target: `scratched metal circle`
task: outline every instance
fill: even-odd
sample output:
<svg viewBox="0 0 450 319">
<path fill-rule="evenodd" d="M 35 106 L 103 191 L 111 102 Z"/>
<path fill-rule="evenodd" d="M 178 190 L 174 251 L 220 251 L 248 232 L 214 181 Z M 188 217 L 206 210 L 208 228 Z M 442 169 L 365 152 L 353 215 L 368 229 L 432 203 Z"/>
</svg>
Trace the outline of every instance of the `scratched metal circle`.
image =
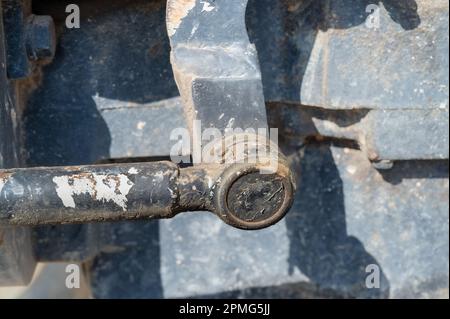
<svg viewBox="0 0 450 319">
<path fill-rule="evenodd" d="M 263 174 L 258 165 L 244 164 L 236 164 L 225 170 L 221 177 L 221 181 L 215 195 L 215 213 L 227 223 L 235 227 L 248 230 L 255 230 L 265 228 L 275 224 L 285 216 L 292 204 L 295 188 L 293 180 L 287 165 L 280 161 L 278 172 L 271 174 Z"/>
<path fill-rule="evenodd" d="M 267 220 L 280 210 L 285 200 L 285 188 L 282 178 L 276 174 L 261 174 L 258 172 L 254 172 L 241 177 L 232 184 L 227 197 L 227 204 L 229 209 L 233 215 L 243 221 L 253 223 Z"/>
</svg>

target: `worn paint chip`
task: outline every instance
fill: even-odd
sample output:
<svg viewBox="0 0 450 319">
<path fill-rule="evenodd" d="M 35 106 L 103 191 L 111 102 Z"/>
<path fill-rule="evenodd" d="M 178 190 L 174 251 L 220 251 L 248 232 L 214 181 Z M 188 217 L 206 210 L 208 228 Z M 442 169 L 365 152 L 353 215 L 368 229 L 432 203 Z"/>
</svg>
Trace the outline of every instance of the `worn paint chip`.
<svg viewBox="0 0 450 319">
<path fill-rule="evenodd" d="M 201 2 L 203 5 L 202 12 L 210 12 L 214 10 L 215 8 L 215 7 L 211 5 L 208 1 L 201 1 Z"/>
<path fill-rule="evenodd" d="M 135 167 L 133 167 L 129 169 L 128 173 L 132 175 L 135 175 L 139 173 L 139 169 L 138 171 Z"/>
<path fill-rule="evenodd" d="M 11 175 L 12 174 L 3 174 L 3 176 L 0 176 L 0 193 L 1 193 L 4 187 L 8 181 Z"/>
<path fill-rule="evenodd" d="M 196 5 L 196 0 L 169 0 L 167 6 L 167 30 L 170 37 L 174 35 L 181 24 L 183 20 Z"/>
<path fill-rule="evenodd" d="M 5 180 L 1 178 L 0 179 L 0 194 L 3 188 L 6 183 L 6 180 Z"/>
<path fill-rule="evenodd" d="M 125 211 L 127 210 L 127 196 L 129 192 L 134 185 L 125 174 L 113 175 L 85 174 L 83 175 L 61 176 L 54 177 L 53 181 L 56 185 L 56 190 L 57 194 L 62 201 L 65 207 L 76 208 L 74 196 L 85 194 L 90 195 L 95 200 L 103 202 L 113 202 Z"/>
</svg>

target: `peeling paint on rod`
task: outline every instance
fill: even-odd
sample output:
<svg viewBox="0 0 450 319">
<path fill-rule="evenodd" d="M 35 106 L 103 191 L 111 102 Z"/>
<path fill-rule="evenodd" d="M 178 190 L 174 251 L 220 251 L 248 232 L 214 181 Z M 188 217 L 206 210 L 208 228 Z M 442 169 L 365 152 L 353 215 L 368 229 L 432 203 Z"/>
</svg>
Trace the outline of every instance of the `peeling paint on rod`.
<svg viewBox="0 0 450 319">
<path fill-rule="evenodd" d="M 170 218 L 177 212 L 178 196 L 178 188 L 177 184 L 179 173 L 178 166 L 169 162 L 158 162 L 156 163 L 109 165 L 68 167 L 20 169 L 0 171 L 0 224 L 19 225 L 29 225 L 91 222 L 95 221 L 146 218 Z"/>
<path fill-rule="evenodd" d="M 207 164 L 182 168 L 171 162 L 158 162 L 131 164 L 16 169 L 0 171 L 0 226 L 35 226 L 49 224 L 69 224 L 126 220 L 171 218 L 181 212 L 194 211 L 210 211 L 232 226 L 245 229 L 261 229 L 275 224 L 286 214 L 292 203 L 295 184 L 285 161 L 281 161 L 278 172 L 270 175 L 258 174 L 259 166 L 252 164 L 233 164 L 229 166 L 221 164 Z"/>
</svg>

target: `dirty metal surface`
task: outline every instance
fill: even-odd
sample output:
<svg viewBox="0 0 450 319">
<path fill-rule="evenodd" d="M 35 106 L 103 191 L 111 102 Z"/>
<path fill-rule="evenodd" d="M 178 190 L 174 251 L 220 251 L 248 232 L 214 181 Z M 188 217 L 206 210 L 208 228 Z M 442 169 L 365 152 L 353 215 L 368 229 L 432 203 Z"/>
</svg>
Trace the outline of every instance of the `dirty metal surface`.
<svg viewBox="0 0 450 319">
<path fill-rule="evenodd" d="M 158 102 L 143 104 L 104 99 L 99 97 L 95 97 L 96 104 L 102 118 L 110 131 L 110 136 L 109 159 L 136 158 L 136 159 L 150 157 L 166 157 L 172 152 L 173 144 L 166 142 L 171 140 L 171 132 L 168 128 L 181 128 L 186 127 L 186 123 L 183 113 L 183 109 L 180 98 L 173 98 Z"/>
<path fill-rule="evenodd" d="M 21 227 L 13 228 L 0 226 L 0 285 L 14 285 L 18 284 L 25 285 L 31 280 L 36 263 L 32 248 L 31 229 Z M 17 136 L 17 122 L 15 109 L 10 94 L 10 85 L 6 77 L 7 73 L 6 68 L 5 38 L 3 28 L 3 21 L 1 13 L 0 16 L 0 168 L 11 167 L 16 167 L 18 164 L 18 148 L 19 142 Z M 4 185 L 4 179 L 0 175 L 0 193 Z M 0 1 L 0 13 L 3 5 Z"/>
<path fill-rule="evenodd" d="M 346 61 L 354 55 L 343 54 L 341 48 L 330 51 L 329 60 L 337 65 L 346 65 L 355 78 L 368 78 L 363 83 L 368 86 L 384 74 L 395 74 L 400 72 L 402 76 L 385 76 L 375 87 L 385 84 L 381 89 L 367 90 L 378 97 L 367 96 L 366 101 L 353 100 L 351 109 L 373 110 L 359 126 L 360 135 L 351 137 L 366 146 L 367 156 L 373 160 L 439 159 L 448 158 L 448 105 L 440 103 L 448 100 L 447 90 L 442 85 L 448 82 L 448 68 L 444 67 L 447 60 L 445 18 L 439 18 L 447 8 L 419 0 L 417 11 L 413 2 L 400 6 L 391 1 L 382 2 L 389 10 L 389 16 L 381 5 L 382 27 L 391 29 L 370 30 L 364 25 L 368 14 L 362 5 L 354 6 L 345 1 L 339 3 L 339 23 L 332 24 L 347 27 L 322 29 L 333 14 L 325 15 L 326 10 L 338 10 L 325 4 L 329 1 L 251 1 L 247 11 L 247 24 L 251 43 L 255 43 L 258 52 L 266 101 L 276 102 L 285 101 L 327 109 L 347 109 L 351 106 L 342 99 L 351 99 L 351 94 L 345 94 L 334 104 L 298 97 L 299 89 L 306 85 L 316 91 L 311 96 L 315 98 L 335 89 L 335 82 L 353 89 L 352 79 L 340 78 L 330 82 L 328 90 L 322 94 L 322 82 L 313 81 L 314 70 L 321 74 L 320 64 L 311 56 L 316 37 L 330 37 L 330 43 L 340 43 L 347 48 L 362 34 L 371 44 L 382 43 L 386 33 L 410 38 L 416 34 L 429 45 L 423 50 L 416 49 L 414 41 L 403 41 L 405 50 L 395 47 L 384 49 L 375 58 L 379 61 L 387 60 L 389 64 L 383 64 L 383 72 L 364 66 L 373 60 L 371 55 L 358 54 L 359 61 Z M 91 163 L 100 159 L 132 157 L 166 156 L 169 149 L 167 141 L 168 130 L 163 130 L 164 122 L 172 128 L 186 122 L 182 111 L 173 100 L 161 101 L 179 96 L 172 74 L 169 58 L 170 48 L 165 29 L 165 7 L 159 0 L 148 4 L 111 2 L 110 11 L 96 10 L 94 4 L 81 0 L 81 8 L 91 13 L 83 18 L 84 26 L 81 31 L 60 31 L 59 51 L 63 53 L 46 70 L 43 84 L 30 100 L 26 117 L 29 160 L 29 165 L 56 165 L 62 161 L 74 165 Z M 392 50 L 392 54 L 409 56 L 414 52 L 417 56 L 413 67 L 422 69 L 408 77 L 409 64 L 403 65 L 408 59 L 391 62 L 385 50 Z M 65 4 L 51 2 L 51 5 L 36 5 L 36 14 L 50 14 L 57 19 Z M 340 138 L 345 127 L 324 121 L 320 126 L 332 137 Z M 430 103 L 411 98 L 421 94 L 414 85 L 421 82 L 434 83 L 422 94 L 428 94 Z M 395 106 L 386 92 L 398 87 L 392 94 L 411 97 L 404 106 Z M 95 50 L 99 38 L 108 33 L 118 35 L 101 43 L 104 50 Z M 219 115 L 207 108 L 213 122 L 223 114 L 218 108 Z M 127 130 L 133 139 L 121 139 L 121 130 Z M 68 90 L 66 86 L 73 82 L 82 83 L 74 90 Z M 63 144 L 63 135 L 71 140 L 70 145 Z M 366 46 L 358 46 L 351 50 L 366 50 Z M 228 125 L 223 115 L 219 124 Z M 158 107 L 166 103 L 171 106 L 163 109 Z M 147 19 L 151 24 L 149 29 L 144 25 Z M 137 114 L 137 108 L 141 109 L 142 119 Z M 154 70 L 149 75 L 143 69 Z M 330 76 L 345 76 L 334 72 Z M 430 74 L 430 80 L 420 80 Z M 53 152 L 46 152 L 46 147 L 51 147 Z M 83 143 L 87 138 L 93 143 Z M 86 123 L 85 127 L 77 123 Z"/>
<path fill-rule="evenodd" d="M 194 149 L 206 147 L 208 141 L 216 144 L 222 151 L 214 152 L 218 161 L 224 163 L 227 157 L 230 164 L 243 159 L 246 164 L 252 152 L 255 156 L 252 165 L 231 164 L 220 177 L 221 181 L 215 197 L 215 205 L 228 223 L 247 229 L 262 228 L 279 220 L 292 204 L 293 178 L 288 165 L 284 165 L 284 157 L 278 149 L 278 145 L 269 142 L 266 136 L 262 139 L 258 136 L 261 130 L 267 131 L 268 126 L 259 63 L 255 46 L 249 40 L 246 25 L 246 12 L 248 0 L 217 0 L 212 3 L 198 0 L 168 0 L 167 5 L 166 23 L 171 46 L 171 60 L 174 76 L 180 93 L 187 125 L 189 129 Z M 277 162 L 277 170 L 274 174 L 259 175 L 264 159 Z M 204 138 L 206 128 L 215 129 L 219 136 L 212 134 L 207 142 Z M 194 164 L 205 163 L 203 158 L 198 158 L 197 152 L 192 152 Z M 244 137 L 243 131 L 253 129 L 253 134 Z M 240 146 L 246 150 L 239 155 L 236 151 Z M 203 129 L 195 126 L 194 122 L 199 122 Z M 267 156 L 261 148 L 269 148 Z M 241 135 L 232 131 L 239 128 Z M 221 184 L 230 184 L 229 189 Z M 247 141 L 254 137 L 253 143 Z M 259 148 L 253 152 L 254 147 Z"/>
<path fill-rule="evenodd" d="M 87 223 L 97 221 L 111 221 L 123 219 L 150 218 L 167 218 L 172 216 L 177 212 L 176 207 L 178 203 L 178 180 L 179 170 L 175 164 L 168 162 L 157 162 L 146 164 L 137 164 L 107 165 L 53 168 L 20 169 L 0 171 L 0 178 L 4 178 L 4 184 L 1 192 L 0 207 L 0 224 L 24 226 L 34 226 L 42 224 L 77 223 Z"/>
<path fill-rule="evenodd" d="M 31 74 L 31 64 L 28 58 L 26 47 L 26 17 L 31 8 L 31 1 L 11 0 L 2 0 L 2 13 L 4 22 L 5 36 L 6 49 L 7 65 L 7 74 L 9 79 L 19 79 L 27 77 Z"/>
<path fill-rule="evenodd" d="M 342 296 L 371 297 L 411 297 L 448 296 L 448 163 L 437 164 L 417 162 L 403 165 L 394 169 L 385 177 L 371 167 L 369 162 L 357 150 L 321 145 L 311 145 L 305 147 L 298 156 L 299 169 L 303 171 L 298 195 L 291 211 L 285 221 L 275 227 L 256 234 L 244 235 L 222 226 L 205 216 L 185 216 L 160 223 L 161 259 L 161 275 L 165 296 L 197 295 L 199 291 L 208 296 L 251 296 L 255 297 L 274 296 L 301 296 L 304 284 L 316 293 L 311 296 L 317 296 L 330 290 Z M 365 268 L 369 264 L 378 264 L 383 273 L 381 289 L 370 290 L 364 288 Z M 204 242 L 205 238 L 216 238 L 208 246 Z M 272 287 L 281 289 L 274 295 Z M 223 249 L 215 249 L 216 244 Z M 214 275 L 215 280 L 209 280 Z"/>
<path fill-rule="evenodd" d="M 255 46 L 249 41 L 245 19 L 248 0 L 218 0 L 213 2 L 206 2 L 198 0 L 183 1 L 177 0 L 168 0 L 167 5 L 167 26 L 171 47 L 171 61 L 174 75 L 182 100 L 187 126 L 189 127 L 194 145 L 204 145 L 208 142 L 218 142 L 216 137 L 212 136 L 210 141 L 205 141 L 194 125 L 194 121 L 200 122 L 203 129 L 214 128 L 223 136 L 232 130 L 238 128 L 242 130 L 253 129 L 255 135 L 258 129 L 267 130 L 267 119 L 258 56 Z M 199 161 L 195 152 L 193 152 L 194 161 Z"/>
<path fill-rule="evenodd" d="M 448 158 L 449 66 L 448 2 L 443 0 L 435 1 L 420 0 L 346 1 L 321 0 L 317 1 L 278 1 L 262 0 L 250 2 L 247 16 L 250 38 L 255 44 L 259 54 L 266 101 L 281 101 L 333 110 L 352 109 L 378 110 L 369 120 L 367 133 L 372 153 L 369 157 L 381 160 L 408 159 L 437 159 Z M 369 5 L 377 5 L 380 16 L 379 28 L 370 28 L 367 23 L 370 12 L 365 10 Z M 405 132 L 412 132 L 407 136 L 395 130 L 394 126 Z M 273 16 L 277 17 L 282 23 L 273 23 Z"/>
<path fill-rule="evenodd" d="M 316 1 L 306 0 L 301 1 L 293 0 L 279 1 L 259 0 L 250 2 L 247 16 L 250 38 L 256 45 L 259 53 L 265 93 L 267 101 L 288 101 L 332 109 L 370 108 L 375 109 L 421 109 L 448 108 L 448 2 L 443 0 L 433 1 L 417 0 L 345 1 L 320 0 Z M 369 4 L 378 5 L 380 16 L 379 28 L 370 28 L 367 23 L 370 10 L 366 11 Z M 283 23 L 274 23 L 272 16 L 278 16 Z M 274 46 L 276 39 L 283 39 Z M 263 22 L 267 28 L 259 28 Z"/>
<path fill-rule="evenodd" d="M 25 121 L 27 160 L 29 166 L 45 166 L 90 164 L 108 159 L 131 157 L 135 158 L 168 155 L 167 139 L 168 128 L 183 122 L 182 109 L 176 109 L 168 115 L 155 115 L 155 109 L 140 112 L 145 116 L 134 123 L 136 109 L 122 107 L 123 103 L 140 106 L 179 96 L 172 72 L 169 56 L 170 48 L 165 25 L 165 1 L 108 1 L 108 7 L 104 8 L 91 1 L 77 1 L 82 12 L 88 13 L 81 16 L 83 28 L 79 30 L 64 30 L 62 24 L 65 19 L 65 7 L 74 1 L 50 1 L 41 4 L 35 2 L 35 14 L 48 14 L 55 18 L 59 37 L 55 61 L 45 67 L 42 84 L 29 100 Z M 123 254 L 111 256 L 118 262 L 127 262 L 138 258 L 145 264 L 157 264 L 158 257 L 154 250 L 136 246 L 136 238 L 141 236 L 146 242 L 145 246 L 152 247 L 158 242 L 158 223 L 134 223 L 43 226 L 35 228 L 34 245 L 38 260 L 53 261 L 65 260 L 76 261 L 91 260 L 102 251 L 117 251 L 112 243 L 120 243 L 125 247 Z M 138 127 L 140 120 L 147 122 L 142 133 Z M 122 133 L 124 127 L 129 128 L 132 135 Z M 99 262 L 98 269 L 107 269 Z M 145 292 L 149 287 L 142 287 L 140 291 Z M 162 122 L 168 118 L 174 122 Z M 97 49 L 100 43 L 103 50 Z"/>
<path fill-rule="evenodd" d="M 444 0 L 432 1 L 423 0 L 407 1 L 379 1 L 380 19 L 379 28 L 375 29 L 367 27 L 365 17 L 361 15 L 370 1 L 360 1 L 353 10 L 349 10 L 350 1 L 328 1 L 324 30 L 317 33 L 316 39 L 311 51 L 310 61 L 306 70 L 301 87 L 299 87 L 300 99 L 304 104 L 336 109 L 360 108 L 404 110 L 411 109 L 448 109 L 448 85 L 449 81 L 448 60 L 448 2 Z M 354 73 L 355 68 L 363 71 Z"/>
<path fill-rule="evenodd" d="M 373 168 L 364 153 L 347 140 L 357 140 L 359 132 L 350 127 L 368 116 L 371 110 L 339 111 L 326 110 L 327 105 L 301 101 L 318 107 L 301 108 L 298 115 L 277 109 L 276 113 L 269 110 L 269 118 L 280 117 L 281 140 L 285 150 L 302 173 L 297 197 L 288 219 L 273 228 L 254 233 L 241 232 L 228 227 L 212 216 L 192 213 L 167 221 L 37 227 L 34 231 L 36 256 L 41 260 L 89 260 L 94 296 L 106 298 L 197 296 L 226 297 L 306 297 L 311 296 L 408 297 L 448 297 L 448 160 L 398 162 L 391 171 L 379 172 Z M 93 1 L 79 1 L 83 11 L 90 12 L 83 18 L 84 27 L 78 31 L 60 30 L 59 45 L 55 62 L 46 67 L 42 84 L 28 103 L 26 136 L 29 166 L 87 164 L 110 158 L 112 135 L 120 136 L 120 126 L 105 122 L 95 102 L 94 96 L 134 103 L 152 103 L 179 95 L 172 77 L 169 59 L 169 42 L 165 35 L 164 1 L 111 1 L 108 10 L 98 9 Z M 250 37 L 258 49 L 265 95 L 268 101 L 293 101 L 292 108 L 298 108 L 300 87 L 318 33 L 322 36 L 320 24 L 327 1 L 282 1 L 250 0 L 247 20 Z M 387 22 L 405 37 L 422 30 L 427 38 L 434 28 L 403 30 L 399 26 L 414 26 L 408 20 L 417 21 L 415 14 L 403 16 L 393 1 L 382 1 L 393 17 Z M 347 15 L 341 15 L 343 28 L 329 34 L 331 38 L 344 32 L 359 32 L 351 21 L 357 17 L 359 27 L 367 16 L 364 6 L 359 7 L 352 1 L 341 1 Z M 361 281 L 368 263 L 378 264 L 383 272 L 382 290 L 366 290 Z M 51 1 L 36 5 L 36 13 L 58 16 L 68 1 Z M 446 154 L 443 144 L 417 143 L 416 156 L 422 158 L 421 148 L 438 150 L 438 159 Z M 417 1 L 423 27 L 434 13 L 423 9 L 436 3 Z M 318 139 L 311 145 L 301 136 L 304 127 L 309 135 L 330 136 L 338 146 L 330 146 L 327 139 Z M 395 156 L 404 156 L 414 148 L 389 147 L 391 140 L 385 132 L 383 148 L 399 150 Z M 362 77 L 368 72 L 361 66 L 345 72 Z M 352 101 L 350 93 L 342 105 L 365 106 L 360 100 Z M 435 95 L 432 87 L 428 97 L 437 103 L 446 97 L 441 94 Z M 147 145 L 148 139 L 132 137 L 127 143 Z M 389 105 L 388 96 L 376 98 L 377 106 Z M 338 65 L 353 58 L 347 55 L 331 60 Z M 114 157 L 127 157 L 125 143 L 122 150 L 115 153 Z M 152 157 L 152 148 L 142 147 L 149 153 L 138 156 Z M 173 111 L 173 117 L 181 121 L 180 112 Z M 424 67 L 423 75 L 436 73 Z M 152 116 L 147 119 L 147 127 L 152 127 Z M 315 116 L 301 115 L 305 113 L 322 113 Z M 404 88 L 405 95 L 415 88 Z M 400 70 L 406 74 L 410 64 Z M 398 128 L 408 123 L 399 121 Z M 448 113 L 448 104 L 441 112 Z M 141 70 L 156 70 L 150 74 Z M 50 238 L 62 238 L 58 242 Z"/>
<path fill-rule="evenodd" d="M 398 161 L 419 159 L 426 160 L 441 160 L 449 158 L 449 111 L 439 109 L 431 110 L 371 110 L 367 109 L 347 110 L 331 110 L 315 107 L 283 103 L 269 103 L 268 110 L 271 121 L 275 126 L 279 122 L 285 124 L 280 128 L 285 134 L 298 137 L 302 141 L 317 135 L 324 137 L 353 141 L 371 161 L 384 160 Z"/>
<path fill-rule="evenodd" d="M 193 213 L 154 223 L 123 227 L 108 225 L 110 231 L 114 234 L 121 251 L 116 253 L 103 253 L 95 259 L 92 270 L 94 293 L 97 297 L 210 297 L 296 298 L 305 297 L 411 298 L 448 297 L 448 162 L 405 162 L 382 174 L 373 168 L 363 153 L 354 149 L 320 143 L 307 146 L 290 154 L 298 170 L 302 171 L 298 194 L 293 207 L 285 220 L 273 227 L 259 232 L 243 233 L 222 224 L 209 215 Z M 370 264 L 378 265 L 382 272 L 380 289 L 365 289 L 366 267 Z M 158 230 L 152 235 L 134 238 L 131 231 L 152 227 Z M 117 265 L 131 265 L 131 270 L 119 273 L 111 270 Z M 142 265 L 132 262 L 139 252 L 143 253 Z M 134 287 L 133 292 L 124 290 L 123 283 Z M 151 240 L 152 244 L 143 252 L 141 247 Z M 139 267 L 145 267 L 146 276 L 138 272 Z"/>
<path fill-rule="evenodd" d="M 176 112 L 169 116 L 157 112 L 161 104 L 155 106 L 151 103 L 179 96 L 172 74 L 169 56 L 170 51 L 165 24 L 165 1 L 115 1 L 109 1 L 106 9 L 91 1 L 79 1 L 83 28 L 68 30 L 64 27 L 65 16 L 65 6 L 74 2 L 66 1 L 55 1 L 35 2 L 35 13 L 54 17 L 59 35 L 56 60 L 45 67 L 41 85 L 30 98 L 25 116 L 26 148 L 29 155 L 27 163 L 31 166 L 53 166 L 62 163 L 69 165 L 82 165 L 113 158 L 167 156 L 169 150 L 167 141 L 170 131 L 166 128 L 180 125 L 180 117 Z M 122 132 L 130 133 L 134 138 L 124 139 Z"/>
<path fill-rule="evenodd" d="M 277 172 L 261 175 L 259 166 L 251 164 L 212 164 L 181 168 L 170 161 L 145 163 L 58 167 L 48 167 L 21 169 L 0 170 L 0 226 L 30 226 L 68 224 L 147 219 L 158 219 L 171 218 L 180 213 L 198 210 L 207 210 L 214 213 L 230 225 L 245 229 L 259 229 L 273 225 L 284 216 L 292 204 L 294 189 L 288 166 L 280 161 Z"/>
</svg>

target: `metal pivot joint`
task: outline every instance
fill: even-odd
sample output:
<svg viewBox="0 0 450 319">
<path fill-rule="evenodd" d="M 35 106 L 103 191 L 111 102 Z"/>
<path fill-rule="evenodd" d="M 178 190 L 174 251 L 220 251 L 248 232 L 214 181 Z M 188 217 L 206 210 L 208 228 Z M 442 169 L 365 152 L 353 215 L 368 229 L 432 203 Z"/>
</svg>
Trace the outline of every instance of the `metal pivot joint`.
<svg viewBox="0 0 450 319">
<path fill-rule="evenodd" d="M 184 104 L 185 114 L 194 144 L 202 145 L 202 150 L 208 142 L 214 145 L 223 143 L 223 137 L 214 137 L 207 141 L 203 140 L 203 136 L 195 129 L 194 123 L 200 122 L 202 127 L 217 129 L 226 140 L 234 140 L 227 146 L 239 144 L 244 148 L 249 147 L 245 140 L 240 137 L 241 132 L 254 131 L 254 138 L 259 141 L 259 132 L 268 130 L 267 117 L 260 68 L 256 49 L 249 39 L 246 28 L 245 17 L 248 0 L 222 0 L 208 1 L 192 0 L 188 1 L 168 0 L 167 11 L 167 27 L 172 49 L 171 60 L 176 81 Z M 221 192 L 217 206 L 226 212 L 226 221 L 242 228 L 261 228 L 275 223 L 287 212 L 291 205 L 295 186 L 288 164 L 276 145 L 269 143 L 272 148 L 269 157 L 277 162 L 278 169 L 276 174 L 267 175 L 259 173 L 260 165 L 265 159 L 259 158 L 243 170 L 238 164 L 232 165 L 227 169 L 230 173 L 225 180 L 234 183 L 227 194 Z M 232 180 L 236 173 L 245 175 L 236 180 Z M 259 147 L 265 148 L 264 142 L 259 142 Z"/>
</svg>

